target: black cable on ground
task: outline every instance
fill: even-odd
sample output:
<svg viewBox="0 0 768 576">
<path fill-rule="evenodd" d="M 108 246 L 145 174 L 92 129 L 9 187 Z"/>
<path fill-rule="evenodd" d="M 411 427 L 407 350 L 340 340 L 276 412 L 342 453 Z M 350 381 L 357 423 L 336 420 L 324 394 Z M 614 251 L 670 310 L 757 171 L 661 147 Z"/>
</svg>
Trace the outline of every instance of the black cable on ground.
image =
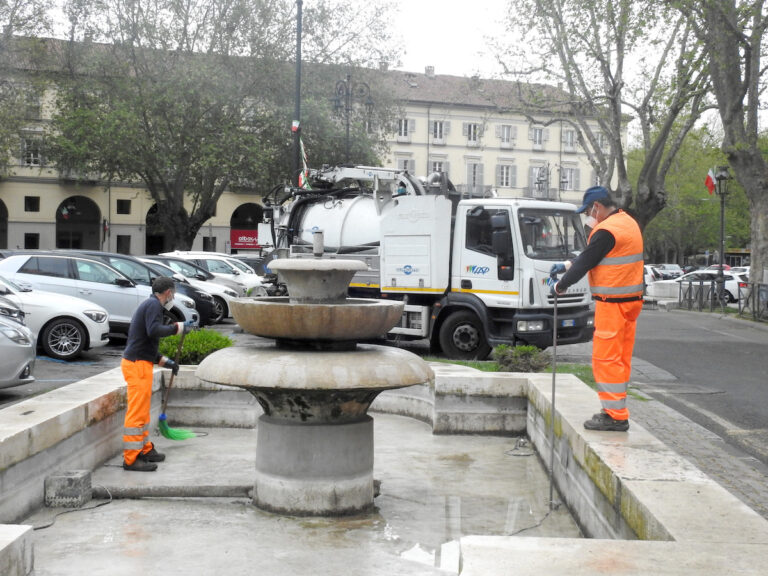
<svg viewBox="0 0 768 576">
<path fill-rule="evenodd" d="M 102 486 L 98 486 L 107 492 L 108 496 L 108 500 L 99 503 L 92 506 L 65 510 L 55 514 L 49 523 L 37 526 L 33 526 L 33 530 L 39 530 L 43 529 L 48 528 L 53 525 L 58 517 L 64 514 L 83 511 L 92 510 L 102 506 L 104 506 L 112 502 L 112 498 L 111 494 L 107 488 Z"/>
</svg>

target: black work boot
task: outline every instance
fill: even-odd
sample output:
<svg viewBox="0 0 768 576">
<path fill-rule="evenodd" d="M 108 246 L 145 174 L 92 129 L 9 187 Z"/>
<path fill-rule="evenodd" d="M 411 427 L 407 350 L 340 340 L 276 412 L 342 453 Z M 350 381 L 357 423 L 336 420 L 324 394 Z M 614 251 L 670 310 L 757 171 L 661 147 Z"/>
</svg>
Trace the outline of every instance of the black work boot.
<svg viewBox="0 0 768 576">
<path fill-rule="evenodd" d="M 140 453 L 137 459 L 140 459 L 146 462 L 161 462 L 165 460 L 165 454 L 159 453 L 154 446 L 149 452 L 145 453 Z"/>
<path fill-rule="evenodd" d="M 150 462 L 145 461 L 139 458 L 137 458 L 133 463 L 129 465 L 124 461 L 123 466 L 124 470 L 131 471 L 148 472 L 157 470 L 157 464 Z"/>
<path fill-rule="evenodd" d="M 604 431 L 627 431 L 629 428 L 629 424 L 628 420 L 616 420 L 603 411 L 594 415 L 591 419 L 584 422 L 584 428 L 589 430 Z"/>
</svg>

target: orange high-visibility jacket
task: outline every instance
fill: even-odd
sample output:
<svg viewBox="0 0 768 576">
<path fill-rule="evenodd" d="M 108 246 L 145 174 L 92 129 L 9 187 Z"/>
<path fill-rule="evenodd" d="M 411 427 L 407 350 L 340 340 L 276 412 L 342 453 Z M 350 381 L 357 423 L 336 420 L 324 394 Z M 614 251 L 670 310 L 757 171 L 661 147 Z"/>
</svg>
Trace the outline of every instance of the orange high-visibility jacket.
<svg viewBox="0 0 768 576">
<path fill-rule="evenodd" d="M 598 265 L 589 271 L 589 280 L 593 298 L 607 302 L 623 302 L 642 299 L 643 291 L 643 245 L 642 234 L 636 221 L 624 211 L 619 210 L 600 223 L 592 230 L 590 237 L 598 230 L 607 230 L 615 237 L 615 246 Z"/>
</svg>

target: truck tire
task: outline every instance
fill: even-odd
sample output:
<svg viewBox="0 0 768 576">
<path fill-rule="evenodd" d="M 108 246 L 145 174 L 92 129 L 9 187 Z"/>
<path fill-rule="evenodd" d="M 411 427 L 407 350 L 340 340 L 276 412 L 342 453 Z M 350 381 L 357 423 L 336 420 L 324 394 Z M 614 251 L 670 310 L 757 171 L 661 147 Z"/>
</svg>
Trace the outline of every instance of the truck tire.
<svg viewBox="0 0 768 576">
<path fill-rule="evenodd" d="M 451 314 L 443 323 L 439 332 L 439 340 L 442 351 L 448 358 L 462 360 L 485 359 L 491 351 L 491 347 L 486 341 L 482 324 L 475 314 L 467 310 L 462 310 Z"/>
</svg>

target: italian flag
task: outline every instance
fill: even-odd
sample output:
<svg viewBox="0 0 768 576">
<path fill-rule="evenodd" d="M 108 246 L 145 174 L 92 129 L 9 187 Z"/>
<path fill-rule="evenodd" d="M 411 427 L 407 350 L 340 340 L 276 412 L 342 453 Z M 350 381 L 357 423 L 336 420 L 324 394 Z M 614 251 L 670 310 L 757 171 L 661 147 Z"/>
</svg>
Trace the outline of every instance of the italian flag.
<svg viewBox="0 0 768 576">
<path fill-rule="evenodd" d="M 709 191 L 710 195 L 714 193 L 716 187 L 715 180 L 715 176 L 714 169 L 711 168 L 708 173 L 705 180 L 705 185 Z"/>
</svg>

